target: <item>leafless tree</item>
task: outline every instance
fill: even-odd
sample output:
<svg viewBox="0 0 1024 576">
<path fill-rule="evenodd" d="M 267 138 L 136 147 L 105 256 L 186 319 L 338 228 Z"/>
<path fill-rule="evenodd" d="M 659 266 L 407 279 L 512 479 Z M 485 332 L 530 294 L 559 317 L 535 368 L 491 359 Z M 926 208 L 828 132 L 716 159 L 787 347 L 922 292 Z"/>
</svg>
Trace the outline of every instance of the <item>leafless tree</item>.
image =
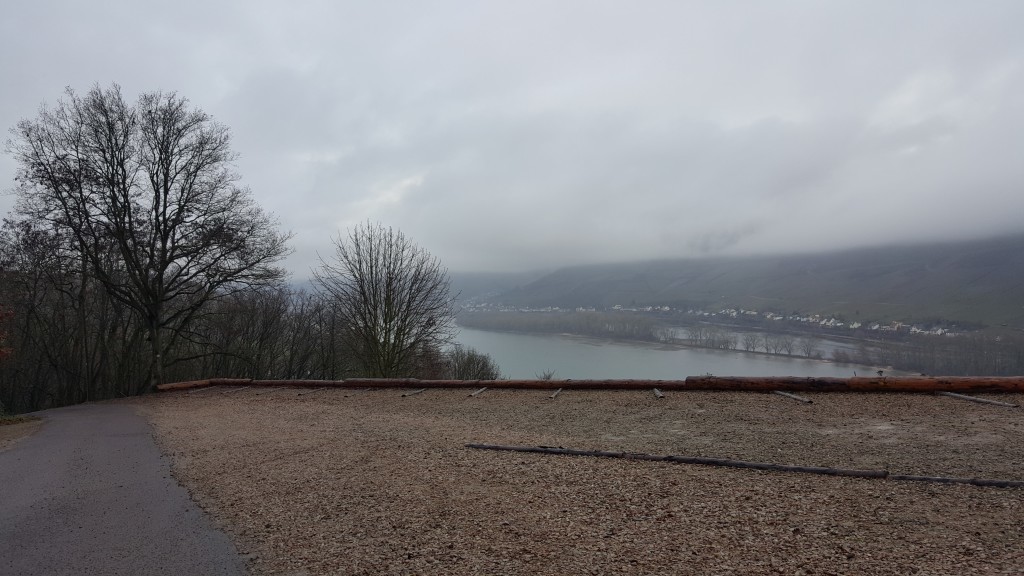
<svg viewBox="0 0 1024 576">
<path fill-rule="evenodd" d="M 756 351 L 759 346 L 760 340 L 760 336 L 755 333 L 747 333 L 742 336 L 742 341 L 744 349 L 749 352 L 752 351 Z"/>
<path fill-rule="evenodd" d="M 783 334 L 778 336 L 778 340 L 779 352 L 783 353 L 787 355 L 792 355 L 794 349 L 795 341 L 793 337 L 788 335 Z"/>
<path fill-rule="evenodd" d="M 699 346 L 703 346 L 705 341 L 708 336 L 708 328 L 700 324 L 696 324 L 691 326 L 687 327 L 686 332 L 688 337 L 692 344 Z"/>
<path fill-rule="evenodd" d="M 31 410 L 102 398 L 137 393 L 145 379 L 145 370 L 138 372 L 138 359 L 145 356 L 144 339 L 129 309 L 109 296 L 98 281 L 84 273 L 73 240 L 47 227 L 34 226 L 32 222 L 6 220 L 0 230 L 0 300 L 13 312 L 3 323 L 9 336 L 11 356 L 0 368 L 0 401 L 17 410 Z"/>
<path fill-rule="evenodd" d="M 798 348 L 804 356 L 809 358 L 814 357 L 819 354 L 817 343 L 814 339 L 807 337 L 800 339 L 797 344 Z"/>
<path fill-rule="evenodd" d="M 332 260 L 321 259 L 321 267 L 313 272 L 318 289 L 331 301 L 344 329 L 341 336 L 367 377 L 398 377 L 414 374 L 418 361 L 447 344 L 451 340 L 454 315 L 454 298 L 450 293 L 447 272 L 434 257 L 407 238 L 400 231 L 367 222 L 349 231 L 348 235 L 335 240 L 335 254 Z"/>
<path fill-rule="evenodd" d="M 446 353 L 447 377 L 458 380 L 495 380 L 501 378 L 500 370 L 497 364 L 490 355 L 478 351 L 470 347 L 455 345 Z"/>
<path fill-rule="evenodd" d="M 134 105 L 125 101 L 117 85 L 103 90 L 98 85 L 82 97 L 69 89 L 64 100 L 51 109 L 44 107 L 36 119 L 20 121 L 8 146 L 18 165 L 19 213 L 70 232 L 84 262 L 108 293 L 138 315 L 148 334 L 151 359 L 150 384 L 161 382 L 164 367 L 177 361 L 166 356 L 191 320 L 212 300 L 244 287 L 272 283 L 285 275 L 276 265 L 287 253 L 288 234 L 278 232 L 275 220 L 254 203 L 248 190 L 237 185 L 228 129 L 174 93 L 144 93 Z"/>
</svg>

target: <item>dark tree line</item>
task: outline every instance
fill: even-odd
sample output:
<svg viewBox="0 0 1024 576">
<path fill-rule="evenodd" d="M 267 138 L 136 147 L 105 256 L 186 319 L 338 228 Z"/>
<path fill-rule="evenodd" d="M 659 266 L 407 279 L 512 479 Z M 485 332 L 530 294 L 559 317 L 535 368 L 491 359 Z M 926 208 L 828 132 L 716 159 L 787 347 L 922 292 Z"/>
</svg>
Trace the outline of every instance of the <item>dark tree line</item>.
<svg viewBox="0 0 1024 576">
<path fill-rule="evenodd" d="M 903 339 L 868 343 L 862 343 L 852 351 L 836 350 L 831 357 L 835 361 L 880 366 L 892 366 L 896 369 L 932 375 L 953 376 L 1015 376 L 1024 374 L 1024 337 L 1017 335 L 995 335 L 976 333 L 953 337 L 911 336 Z"/>
<path fill-rule="evenodd" d="M 146 327 L 125 305 L 110 297 L 94 279 L 79 276 L 74 263 L 48 258 L 44 266 L 32 266 L 15 273 L 5 267 L 0 296 L 12 312 L 1 320 L 9 353 L 0 364 L 0 407 L 14 413 L 99 399 L 138 394 L 148 390 L 149 356 Z M 336 379 L 369 375 L 348 344 L 350 330 L 330 296 L 297 290 L 279 283 L 243 291 L 235 291 L 213 301 L 196 316 L 168 353 L 179 360 L 165 370 L 168 382 L 217 377 L 276 379 Z M 428 347 L 399 377 L 493 379 L 501 376 L 491 357 L 471 349 L 452 347 Z M 11 252 L 9 228 L 2 244 L 5 259 Z M 22 257 L 42 257 L 48 252 L 42 247 Z"/>
</svg>

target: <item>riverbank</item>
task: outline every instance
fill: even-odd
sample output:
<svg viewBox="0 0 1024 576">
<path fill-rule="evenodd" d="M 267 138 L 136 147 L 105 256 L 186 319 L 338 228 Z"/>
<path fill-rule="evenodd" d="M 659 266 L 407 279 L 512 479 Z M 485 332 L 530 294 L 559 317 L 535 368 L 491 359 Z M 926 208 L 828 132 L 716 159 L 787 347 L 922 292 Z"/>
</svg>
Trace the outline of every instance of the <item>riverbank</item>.
<svg viewBox="0 0 1024 576">
<path fill-rule="evenodd" d="M 712 319 L 693 320 L 690 324 L 668 326 L 672 318 L 637 312 L 577 312 L 563 311 L 503 312 L 483 311 L 462 314 L 457 320 L 461 325 L 481 330 L 501 330 L 516 333 L 544 334 L 565 333 L 624 341 L 663 342 L 674 338 L 680 345 L 704 349 L 739 351 L 791 358 L 820 358 L 838 363 L 878 367 L 886 371 L 957 376 L 1011 376 L 1024 373 L 1024 334 L 1010 331 L 995 332 L 987 331 L 935 333 L 904 325 L 862 327 L 851 333 L 838 334 L 826 329 L 795 330 L 792 325 L 716 321 Z"/>
</svg>

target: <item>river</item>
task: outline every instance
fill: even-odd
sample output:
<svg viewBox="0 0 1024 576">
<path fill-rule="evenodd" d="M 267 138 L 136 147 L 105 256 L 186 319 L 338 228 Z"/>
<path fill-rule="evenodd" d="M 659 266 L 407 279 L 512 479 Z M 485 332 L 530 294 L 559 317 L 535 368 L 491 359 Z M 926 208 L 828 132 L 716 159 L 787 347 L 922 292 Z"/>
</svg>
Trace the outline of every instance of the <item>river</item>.
<svg viewBox="0 0 1024 576">
<path fill-rule="evenodd" d="M 788 376 L 841 377 L 872 375 L 876 368 L 847 364 L 838 364 L 802 358 L 771 356 L 743 352 L 690 348 L 681 349 L 646 343 L 631 343 L 561 335 L 526 334 L 486 331 L 459 327 L 456 342 L 490 355 L 498 364 L 504 377 L 518 379 L 534 378 L 545 372 L 554 371 L 556 379 L 680 379 L 690 376 L 710 374 L 721 376 Z"/>
</svg>

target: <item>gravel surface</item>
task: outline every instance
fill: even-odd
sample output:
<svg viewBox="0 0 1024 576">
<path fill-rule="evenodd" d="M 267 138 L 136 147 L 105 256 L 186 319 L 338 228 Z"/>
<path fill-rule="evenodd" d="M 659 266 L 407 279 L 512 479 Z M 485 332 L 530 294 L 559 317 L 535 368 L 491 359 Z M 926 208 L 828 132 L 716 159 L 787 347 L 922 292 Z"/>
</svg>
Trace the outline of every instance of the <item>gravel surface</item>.
<svg viewBox="0 0 1024 576">
<path fill-rule="evenodd" d="M 813 405 L 770 394 L 697 392 L 669 393 L 662 400 L 647 392 L 564 391 L 553 401 L 545 391 L 489 390 L 471 399 L 467 390 L 432 390 L 405 398 L 400 390 L 213 389 L 163 394 L 138 401 L 155 426 L 161 447 L 173 458 L 175 475 L 232 536 L 258 574 L 1024 574 L 1024 490 L 728 469 L 663 463 L 471 450 L 464 443 L 513 444 L 717 457 L 800 465 L 889 469 L 892 473 L 979 477 L 1024 480 L 1024 410 L 982 405 L 940 396 L 864 394 L 807 394 Z M 1024 404 L 1024 395 L 998 395 L 990 397 Z"/>
</svg>

